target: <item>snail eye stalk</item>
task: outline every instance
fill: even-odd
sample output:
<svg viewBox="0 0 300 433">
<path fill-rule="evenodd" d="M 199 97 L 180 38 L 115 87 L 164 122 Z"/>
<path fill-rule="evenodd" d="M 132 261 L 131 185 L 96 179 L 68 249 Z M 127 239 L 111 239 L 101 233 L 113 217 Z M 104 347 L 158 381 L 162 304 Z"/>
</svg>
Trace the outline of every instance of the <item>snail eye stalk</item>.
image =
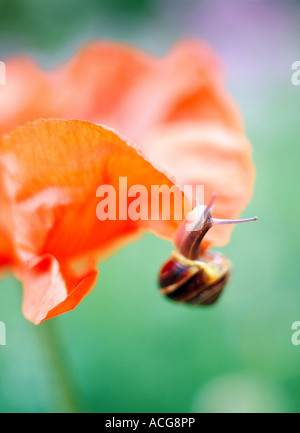
<svg viewBox="0 0 300 433">
<path fill-rule="evenodd" d="M 194 209 L 181 224 L 175 237 L 175 243 L 179 251 L 174 251 L 172 256 L 169 260 L 165 262 L 160 271 L 159 278 L 159 284 L 161 293 L 174 301 L 200 305 L 210 305 L 216 302 L 223 290 L 229 278 L 231 267 L 229 260 L 220 253 L 215 253 L 206 251 L 201 254 L 200 247 L 202 240 L 210 228 L 217 225 L 230 224 L 236 224 L 253 221 L 257 221 L 258 217 L 232 220 L 218 219 L 212 218 L 212 212 L 216 195 L 215 193 L 207 206 L 201 206 L 198 201 Z"/>
</svg>

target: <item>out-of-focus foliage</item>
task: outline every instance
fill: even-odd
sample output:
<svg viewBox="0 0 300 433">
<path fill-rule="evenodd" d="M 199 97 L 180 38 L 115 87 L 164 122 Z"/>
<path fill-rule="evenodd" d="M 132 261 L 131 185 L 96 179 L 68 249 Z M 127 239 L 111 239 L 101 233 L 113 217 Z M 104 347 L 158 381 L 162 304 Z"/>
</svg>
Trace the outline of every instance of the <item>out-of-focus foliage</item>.
<svg viewBox="0 0 300 433">
<path fill-rule="evenodd" d="M 153 16 L 156 3 L 149 0 L 111 0 L 107 1 L 91 0 L 80 1 L 66 0 L 62 2 L 58 0 L 0 0 L 0 29 L 1 45 L 4 50 L 12 49 L 18 51 L 18 48 L 26 47 L 41 50 L 53 50 L 71 38 L 75 40 L 90 32 L 93 37 L 99 32 L 105 37 L 103 28 L 111 27 L 112 31 L 116 27 L 126 28 L 128 24 L 143 20 L 145 16 Z M 106 37 L 113 37 L 113 33 Z"/>
</svg>

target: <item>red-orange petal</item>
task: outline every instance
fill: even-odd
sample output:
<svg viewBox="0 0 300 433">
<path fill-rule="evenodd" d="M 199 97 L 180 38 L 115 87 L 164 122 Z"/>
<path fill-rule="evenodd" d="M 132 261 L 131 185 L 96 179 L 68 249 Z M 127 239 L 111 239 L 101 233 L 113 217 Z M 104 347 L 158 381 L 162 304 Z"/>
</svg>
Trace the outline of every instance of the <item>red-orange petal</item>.
<svg viewBox="0 0 300 433">
<path fill-rule="evenodd" d="M 119 110 L 123 103 L 132 92 L 141 79 L 151 71 L 155 64 L 155 59 L 138 49 L 125 44 L 106 41 L 96 41 L 84 45 L 72 58 L 55 69 L 48 74 L 55 96 L 53 108 L 56 117 L 63 118 L 74 118 L 104 124 L 114 128 L 126 135 L 126 131 L 119 128 L 123 121 L 120 117 Z"/>
<path fill-rule="evenodd" d="M 168 171 L 176 174 L 177 182 L 182 188 L 186 185 L 204 185 L 204 204 L 208 203 L 213 193 L 217 194 L 213 215 L 216 218 L 236 219 L 248 203 L 252 194 L 255 172 L 252 160 L 251 146 L 243 133 L 234 131 L 217 123 L 209 122 L 186 122 L 182 121 L 153 130 L 145 139 L 143 148 L 147 149 L 147 155 L 151 158 L 155 158 L 158 163 Z M 228 243 L 234 225 L 215 226 L 206 234 L 204 245 L 209 246 L 222 246 Z M 197 197 L 202 202 L 203 196 Z"/>
<path fill-rule="evenodd" d="M 143 185 L 148 193 L 147 203 L 150 204 L 151 185 L 174 187 L 174 183 L 168 176 L 157 169 L 138 152 L 133 144 L 128 143 L 111 130 L 88 122 L 72 120 L 41 120 L 16 129 L 13 133 L 2 139 L 0 151 L 1 178 L 3 186 L 2 203 L 7 206 L 7 216 L 6 233 L 10 240 L 14 250 L 14 266 L 25 286 L 25 304 L 26 315 L 36 322 L 42 318 L 49 317 L 73 307 L 80 298 L 87 292 L 94 281 L 95 270 L 89 269 L 87 274 L 78 280 L 65 271 L 66 265 L 88 256 L 96 257 L 144 230 L 150 230 L 171 240 L 179 223 L 175 218 L 175 210 L 182 209 L 186 204 L 180 191 L 176 203 L 171 205 L 170 221 L 160 218 L 156 220 L 134 221 L 130 219 L 101 221 L 97 218 L 96 210 L 100 200 L 96 195 L 97 188 L 104 184 L 113 186 L 118 194 L 120 177 L 127 177 L 127 189 L 134 185 Z M 32 288 L 35 275 L 43 288 L 36 298 Z M 48 301 L 51 291 L 48 285 L 53 285 L 55 295 Z M 37 298 L 37 306 L 29 307 Z M 133 200 L 128 200 L 125 211 Z M 41 307 L 40 313 L 38 303 Z"/>
<path fill-rule="evenodd" d="M 139 144 L 145 133 L 160 125 L 182 121 L 197 121 L 202 122 L 213 121 L 238 131 L 242 130 L 241 118 L 230 96 L 224 89 L 222 68 L 219 61 L 211 48 L 199 41 L 193 40 L 182 40 L 174 46 L 166 56 L 152 61 L 152 69 L 139 78 L 132 90 L 117 108 L 118 115 L 114 120 L 116 128 L 132 138 Z"/>
<path fill-rule="evenodd" d="M 223 89 L 221 66 L 212 49 L 202 42 L 195 40 L 182 40 L 174 46 L 166 56 L 159 58 L 127 44 L 104 41 L 97 41 L 86 44 L 69 60 L 50 71 L 42 71 L 34 62 L 22 57 L 6 60 L 8 81 L 6 86 L 0 87 L 0 122 L 0 132 L 8 132 L 14 127 L 35 119 L 52 117 L 68 119 L 73 118 L 105 124 L 116 129 L 133 140 L 151 127 L 161 123 L 180 120 L 217 120 L 226 125 L 235 128 L 240 128 L 240 117 L 230 97 Z"/>
<path fill-rule="evenodd" d="M 125 44 L 106 41 L 97 41 L 86 44 L 69 60 L 48 71 L 43 71 L 34 61 L 22 56 L 9 58 L 5 61 L 7 72 L 7 86 L 0 86 L 0 135 L 9 132 L 16 127 L 40 118 L 80 119 L 107 125 L 116 129 L 123 124 L 122 113 L 119 109 L 135 87 L 155 66 L 156 60 L 138 49 Z M 125 134 L 126 130 L 121 132 Z"/>
<path fill-rule="evenodd" d="M 5 64 L 6 68 L 6 86 L 0 86 L 0 136 L 25 123 L 43 117 L 51 117 L 53 114 L 51 99 L 54 97 L 53 90 L 46 73 L 42 72 L 40 68 L 32 61 L 24 56 L 6 60 Z"/>
<path fill-rule="evenodd" d="M 158 58 L 125 44 L 103 41 L 98 41 L 88 44 L 76 53 L 72 59 L 46 73 L 42 72 L 32 63 L 23 59 L 13 59 L 7 62 L 9 80 L 7 86 L 0 86 L 0 112 L 5 115 L 0 117 L 0 131 L 7 131 L 13 126 L 40 117 L 78 118 L 105 124 L 116 129 L 136 142 L 146 155 L 169 171 L 182 184 L 190 183 L 193 172 L 193 184 L 204 184 L 207 197 L 213 190 L 219 193 L 215 211 L 220 218 L 237 217 L 248 203 L 252 192 L 254 173 L 249 146 L 244 144 L 246 140 L 240 115 L 230 96 L 224 89 L 222 70 L 218 59 L 209 46 L 197 40 L 182 40 L 174 46 L 166 56 Z M 205 130 L 205 139 L 200 131 L 199 146 L 194 141 L 192 150 L 184 136 L 180 131 L 181 145 L 175 136 L 174 146 L 171 142 L 175 130 L 182 131 L 182 125 L 192 123 L 197 130 Z M 232 227 L 224 226 L 211 229 L 211 242 L 220 245 L 228 242 Z M 245 168 L 245 176 L 229 175 L 232 142 L 243 157 L 233 156 L 235 167 Z M 213 167 L 209 167 L 209 159 L 204 155 L 204 164 L 198 162 L 203 150 L 203 140 L 211 144 L 210 151 Z M 222 156 L 212 155 L 219 150 L 217 140 L 225 136 L 229 147 L 222 146 Z M 221 185 L 224 161 L 226 173 L 225 186 Z M 166 127 L 170 131 L 167 148 L 163 148 L 166 142 Z M 198 154 L 197 158 L 189 157 L 189 152 Z M 6 105 L 13 108 L 5 114 Z M 210 130 L 208 138 L 208 125 Z"/>
<path fill-rule="evenodd" d="M 214 122 L 227 128 L 242 132 L 243 128 L 240 114 L 230 95 L 225 89 L 224 85 L 223 68 L 217 56 L 211 48 L 198 40 L 191 39 L 189 40 L 183 40 L 174 46 L 167 58 L 170 64 L 169 68 L 174 74 L 183 73 L 187 75 L 189 70 L 192 69 L 193 75 L 189 80 L 189 86 L 186 85 L 185 90 L 174 101 L 165 122 L 189 121 Z"/>
<path fill-rule="evenodd" d="M 25 317 L 36 325 L 43 321 L 74 309 L 90 291 L 96 283 L 98 272 L 96 269 L 91 269 L 80 275 L 76 274 L 69 266 L 59 263 L 56 258 L 49 254 L 45 254 L 34 259 L 26 263 L 26 267 L 20 267 L 17 272 L 18 277 L 23 282 L 24 294 L 22 309 Z"/>
</svg>

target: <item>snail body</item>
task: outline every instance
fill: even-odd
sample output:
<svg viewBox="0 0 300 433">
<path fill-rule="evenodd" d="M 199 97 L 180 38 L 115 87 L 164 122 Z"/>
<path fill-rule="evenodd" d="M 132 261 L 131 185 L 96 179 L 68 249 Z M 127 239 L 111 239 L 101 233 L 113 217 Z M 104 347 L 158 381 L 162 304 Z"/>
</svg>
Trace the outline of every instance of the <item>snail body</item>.
<svg viewBox="0 0 300 433">
<path fill-rule="evenodd" d="M 173 301 L 182 302 L 195 305 L 212 305 L 217 301 L 223 290 L 230 276 L 231 270 L 231 263 L 223 254 L 206 250 L 201 252 L 200 245 L 206 233 L 212 226 L 220 224 L 232 224 L 256 220 L 258 217 L 242 220 L 220 220 L 212 218 L 211 212 L 214 196 L 208 206 L 202 206 L 198 205 L 181 225 L 178 230 L 175 242 L 179 251 L 173 251 L 171 258 L 165 262 L 160 271 L 159 278 L 159 284 L 161 293 Z"/>
</svg>

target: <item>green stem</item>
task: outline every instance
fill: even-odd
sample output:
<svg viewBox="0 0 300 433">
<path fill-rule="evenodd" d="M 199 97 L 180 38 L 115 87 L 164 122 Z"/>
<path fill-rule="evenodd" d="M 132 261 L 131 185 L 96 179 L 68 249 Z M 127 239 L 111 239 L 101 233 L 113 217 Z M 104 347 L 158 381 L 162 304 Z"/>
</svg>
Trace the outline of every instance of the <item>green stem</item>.
<svg viewBox="0 0 300 433">
<path fill-rule="evenodd" d="M 67 359 L 66 352 L 61 345 L 56 326 L 56 321 L 52 319 L 38 326 L 41 328 L 42 338 L 47 346 L 47 350 L 50 362 L 56 376 L 59 387 L 59 393 L 62 397 L 64 404 L 64 409 L 58 412 L 77 413 L 83 412 L 80 408 L 83 406 L 79 403 L 78 391 L 72 373 L 72 368 L 70 368 L 70 363 Z"/>
</svg>

